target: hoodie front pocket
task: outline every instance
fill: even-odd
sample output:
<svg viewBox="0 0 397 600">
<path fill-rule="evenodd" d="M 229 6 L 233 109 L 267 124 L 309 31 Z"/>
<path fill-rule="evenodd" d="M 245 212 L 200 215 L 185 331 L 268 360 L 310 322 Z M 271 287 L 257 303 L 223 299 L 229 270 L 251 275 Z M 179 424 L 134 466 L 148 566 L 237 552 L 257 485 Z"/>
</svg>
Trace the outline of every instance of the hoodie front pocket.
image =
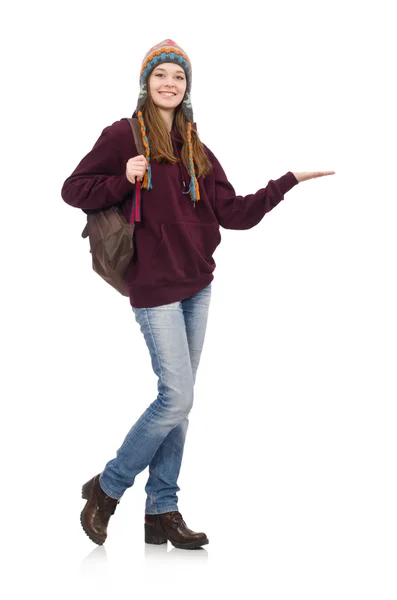
<svg viewBox="0 0 397 600">
<path fill-rule="evenodd" d="M 152 276 L 158 282 L 164 284 L 171 284 L 181 279 L 192 279 L 204 273 L 211 274 L 216 265 L 212 255 L 221 240 L 219 225 L 215 223 L 185 222 L 161 223 L 162 238 L 152 258 Z"/>
</svg>

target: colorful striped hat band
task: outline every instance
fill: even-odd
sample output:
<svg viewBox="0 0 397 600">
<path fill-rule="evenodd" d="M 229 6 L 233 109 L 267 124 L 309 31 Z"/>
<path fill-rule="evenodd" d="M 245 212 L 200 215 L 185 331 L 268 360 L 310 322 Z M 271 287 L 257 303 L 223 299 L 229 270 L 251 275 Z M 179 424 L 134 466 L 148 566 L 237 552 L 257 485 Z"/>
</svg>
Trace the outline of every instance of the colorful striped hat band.
<svg viewBox="0 0 397 600">
<path fill-rule="evenodd" d="M 187 81 L 186 92 L 182 104 L 182 111 L 186 118 L 187 122 L 187 136 L 189 151 L 189 161 L 190 183 L 188 191 L 183 193 L 190 193 L 191 199 L 195 201 L 200 199 L 199 187 L 195 172 L 191 134 L 193 119 L 193 111 L 190 97 L 192 78 L 192 69 L 190 61 L 186 53 L 174 41 L 167 39 L 152 47 L 145 56 L 142 65 L 140 75 L 140 91 L 136 111 L 141 127 L 142 138 L 146 153 L 146 158 L 148 162 L 148 169 L 145 174 L 142 184 L 142 188 L 148 190 L 152 189 L 152 183 L 150 159 L 150 147 L 142 112 L 148 93 L 147 88 L 148 77 L 153 69 L 159 64 L 163 62 L 173 62 L 179 65 L 184 69 Z"/>
</svg>

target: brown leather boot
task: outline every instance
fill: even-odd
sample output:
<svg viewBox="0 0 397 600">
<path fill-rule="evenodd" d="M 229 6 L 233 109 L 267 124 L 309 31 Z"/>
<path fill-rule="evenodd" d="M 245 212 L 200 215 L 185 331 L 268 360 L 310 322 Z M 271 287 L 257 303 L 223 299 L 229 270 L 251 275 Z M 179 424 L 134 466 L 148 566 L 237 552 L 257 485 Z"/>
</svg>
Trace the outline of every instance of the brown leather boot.
<svg viewBox="0 0 397 600">
<path fill-rule="evenodd" d="M 98 545 L 102 545 L 106 539 L 107 535 L 107 527 L 111 515 L 113 515 L 120 500 L 115 499 L 107 496 L 100 486 L 99 481 L 100 473 L 82 486 L 82 498 L 87 499 L 87 503 L 81 513 L 80 518 L 81 524 L 85 532 L 90 539 Z"/>
<path fill-rule="evenodd" d="M 166 543 L 168 539 L 175 547 L 185 549 L 194 549 L 210 543 L 205 533 L 197 533 L 188 528 L 181 515 L 178 511 L 173 511 L 165 513 L 153 515 L 145 514 L 145 542 L 151 544 L 159 544 Z"/>
</svg>

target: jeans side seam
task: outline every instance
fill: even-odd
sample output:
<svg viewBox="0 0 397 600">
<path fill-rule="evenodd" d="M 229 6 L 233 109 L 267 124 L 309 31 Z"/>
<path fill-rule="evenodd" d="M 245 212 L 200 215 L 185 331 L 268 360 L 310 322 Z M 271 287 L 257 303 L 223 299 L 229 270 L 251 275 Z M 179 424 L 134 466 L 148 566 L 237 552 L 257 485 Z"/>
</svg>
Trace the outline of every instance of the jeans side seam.
<svg viewBox="0 0 397 600">
<path fill-rule="evenodd" d="M 163 374 L 161 358 L 157 346 L 149 318 L 147 309 L 145 309 L 145 315 L 150 332 L 150 333 L 152 340 L 153 345 L 155 349 L 156 355 L 159 363 L 160 369 L 160 380 L 163 380 Z"/>
</svg>

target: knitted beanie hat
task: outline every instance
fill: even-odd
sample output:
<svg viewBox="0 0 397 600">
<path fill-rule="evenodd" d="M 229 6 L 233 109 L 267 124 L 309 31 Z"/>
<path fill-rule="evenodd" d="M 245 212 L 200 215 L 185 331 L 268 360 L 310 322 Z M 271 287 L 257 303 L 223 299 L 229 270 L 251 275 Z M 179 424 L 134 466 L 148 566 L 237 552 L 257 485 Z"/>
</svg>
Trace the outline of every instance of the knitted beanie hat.
<svg viewBox="0 0 397 600">
<path fill-rule="evenodd" d="M 153 47 L 148 51 L 143 60 L 140 73 L 140 91 L 138 99 L 138 103 L 135 111 L 140 123 L 143 142 L 146 152 L 146 158 L 148 162 L 148 168 L 145 174 L 142 184 L 143 189 L 152 189 L 150 158 L 150 147 L 143 118 L 142 109 L 148 96 L 147 85 L 149 76 L 153 69 L 161 63 L 172 62 L 181 66 L 185 72 L 187 81 L 186 91 L 181 108 L 187 120 L 187 137 L 189 149 L 189 169 L 191 178 L 188 191 L 183 193 L 190 193 L 191 199 L 195 201 L 200 199 L 199 188 L 195 173 L 191 135 L 191 131 L 193 123 L 193 113 L 190 95 L 192 80 L 192 69 L 190 60 L 184 50 L 172 40 L 166 39 Z"/>
</svg>

